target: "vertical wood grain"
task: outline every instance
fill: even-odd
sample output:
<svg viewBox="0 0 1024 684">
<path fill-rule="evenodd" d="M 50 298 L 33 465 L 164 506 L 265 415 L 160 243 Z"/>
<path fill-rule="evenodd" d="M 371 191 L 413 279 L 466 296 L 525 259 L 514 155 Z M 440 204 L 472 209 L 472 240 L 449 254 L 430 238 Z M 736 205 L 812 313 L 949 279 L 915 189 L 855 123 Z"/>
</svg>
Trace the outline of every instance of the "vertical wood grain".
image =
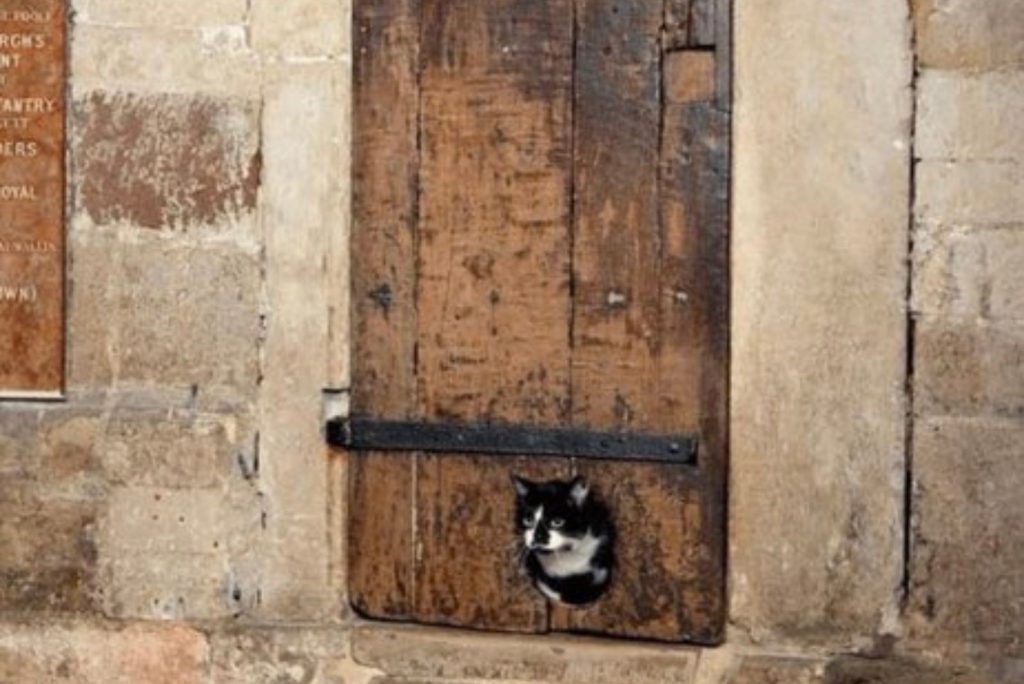
<svg viewBox="0 0 1024 684">
<path fill-rule="evenodd" d="M 353 343 L 353 412 L 359 414 L 408 417 L 415 412 L 416 280 L 416 243 L 418 200 L 419 0 L 383 0 L 355 3 L 353 22 L 355 46 L 354 93 L 352 273 Z M 353 606 L 368 616 L 397 618 L 412 615 L 413 501 L 416 458 L 404 454 L 360 453 L 351 455 L 348 571 Z"/>
<path fill-rule="evenodd" d="M 419 352 L 418 385 L 421 415 L 429 419 L 524 422 L 557 425 L 565 420 L 569 407 L 571 64 L 572 17 L 570 0 L 539 3 L 516 0 L 482 3 L 471 0 L 424 0 L 420 283 L 417 295 Z M 423 456 L 418 486 L 419 553 L 416 574 L 416 615 L 426 621 L 540 631 L 546 627 L 546 607 L 505 551 L 514 549 L 509 472 L 517 468 L 509 460 L 451 455 Z M 553 476 L 561 467 L 559 460 L 532 460 L 529 468 Z"/>
<path fill-rule="evenodd" d="M 575 97 L 575 195 L 574 256 L 575 299 L 572 371 L 573 421 L 577 425 L 599 427 L 656 427 L 657 400 L 651 386 L 662 341 L 660 332 L 658 170 L 660 127 L 660 64 L 659 37 L 662 16 L 660 3 L 624 2 L 617 0 L 579 0 L 577 10 L 576 88 Z"/>
<path fill-rule="evenodd" d="M 611 0 L 580 0 L 582 11 L 576 69 L 577 289 L 574 359 L 574 422 L 655 430 L 692 430 L 700 433 L 700 471 L 667 465 L 581 462 L 579 468 L 609 504 L 618 533 L 616 577 L 610 592 L 591 607 L 569 611 L 568 624 L 573 630 L 670 640 L 718 641 L 723 623 L 723 442 L 727 301 L 726 131 L 724 115 L 715 108 L 718 93 L 716 56 L 712 50 L 678 50 L 662 41 L 657 11 L 637 3 L 625 20 L 622 7 Z M 689 44 L 697 8 L 691 4 L 687 15 Z M 617 291 L 625 295 L 614 307 L 610 294 L 602 303 L 600 293 Z M 615 41 L 624 35 L 631 36 L 629 46 Z M 631 126 L 614 125 L 629 118 Z"/>
<path fill-rule="evenodd" d="M 692 47 L 709 47 L 716 44 L 718 37 L 718 12 L 729 10 L 727 5 L 719 5 L 720 0 L 664 0 L 664 14 L 665 48 L 676 49 Z"/>
</svg>

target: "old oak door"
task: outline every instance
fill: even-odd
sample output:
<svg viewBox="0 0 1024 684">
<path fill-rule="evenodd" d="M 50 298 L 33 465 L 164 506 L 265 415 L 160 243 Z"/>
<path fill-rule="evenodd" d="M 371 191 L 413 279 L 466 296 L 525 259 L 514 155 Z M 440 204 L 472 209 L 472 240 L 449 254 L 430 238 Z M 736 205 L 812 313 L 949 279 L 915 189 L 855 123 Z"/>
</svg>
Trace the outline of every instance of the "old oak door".
<svg viewBox="0 0 1024 684">
<path fill-rule="evenodd" d="M 723 629 L 724 497 L 727 395 L 728 3 L 706 0 L 359 0 L 355 1 L 355 111 L 353 269 L 354 350 L 353 415 L 430 424 L 561 426 L 592 430 L 693 434 L 697 452 L 690 464 L 401 449 L 351 451 L 349 581 L 354 608 L 369 617 L 531 632 L 569 630 L 679 641 L 716 642 Z M 584 610 L 550 605 L 530 587 L 516 565 L 509 472 L 540 477 L 585 473 L 612 510 L 618 531 L 616 581 L 607 596 Z"/>
</svg>

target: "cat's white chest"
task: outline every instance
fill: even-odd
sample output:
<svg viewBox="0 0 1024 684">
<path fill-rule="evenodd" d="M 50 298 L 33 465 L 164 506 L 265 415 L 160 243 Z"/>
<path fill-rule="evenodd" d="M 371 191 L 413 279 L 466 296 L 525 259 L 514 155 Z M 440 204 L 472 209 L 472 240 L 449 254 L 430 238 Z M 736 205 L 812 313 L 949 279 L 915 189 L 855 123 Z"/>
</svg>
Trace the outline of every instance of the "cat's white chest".
<svg viewBox="0 0 1024 684">
<path fill-rule="evenodd" d="M 571 549 L 564 551 L 556 551 L 550 554 L 540 555 L 538 559 L 545 573 L 550 577 L 561 578 L 587 573 L 593 571 L 592 560 L 603 539 L 589 533 Z"/>
</svg>

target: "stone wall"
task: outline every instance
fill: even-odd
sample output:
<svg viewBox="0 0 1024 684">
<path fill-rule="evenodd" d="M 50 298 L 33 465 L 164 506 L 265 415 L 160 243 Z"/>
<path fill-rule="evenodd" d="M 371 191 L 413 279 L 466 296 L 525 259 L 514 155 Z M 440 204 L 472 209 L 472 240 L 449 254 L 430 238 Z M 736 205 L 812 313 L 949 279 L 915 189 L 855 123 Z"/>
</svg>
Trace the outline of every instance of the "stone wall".
<svg viewBox="0 0 1024 684">
<path fill-rule="evenodd" d="M 479 682 L 766 684 L 830 682 L 1016 682 L 1024 680 L 1024 480 L 1024 202 L 1019 191 L 1024 150 L 1016 123 L 1024 112 L 1024 19 L 1015 0 L 824 3 L 819 0 L 736 1 L 732 406 L 730 499 L 730 630 L 723 648 L 703 649 L 565 637 L 523 637 L 362 623 L 350 614 L 344 594 L 344 462 L 322 446 L 323 390 L 347 388 L 347 232 L 350 47 L 347 0 L 74 0 L 71 54 L 68 401 L 60 404 L 0 403 L 0 684 L 175 683 L 433 684 Z"/>
<path fill-rule="evenodd" d="M 914 636 L 978 643 L 987 648 L 1024 657 L 1024 441 L 1024 191 L 1024 138 L 1019 123 L 1024 115 L 1024 12 L 1019 2 L 968 0 L 948 2 L 919 0 L 916 16 L 919 76 L 917 82 L 915 197 L 913 219 L 913 281 L 914 363 L 912 379 L 914 418 L 912 449 L 913 497 L 910 614 Z"/>
</svg>

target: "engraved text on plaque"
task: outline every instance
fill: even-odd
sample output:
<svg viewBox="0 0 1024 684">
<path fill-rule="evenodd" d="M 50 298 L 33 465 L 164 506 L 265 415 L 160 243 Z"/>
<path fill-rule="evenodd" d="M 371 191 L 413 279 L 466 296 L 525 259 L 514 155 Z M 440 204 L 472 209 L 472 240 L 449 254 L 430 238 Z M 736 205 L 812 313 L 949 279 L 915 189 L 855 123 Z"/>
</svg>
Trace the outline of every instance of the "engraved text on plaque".
<svg viewBox="0 0 1024 684">
<path fill-rule="evenodd" d="M 63 270 L 64 266 L 64 156 L 65 0 L 0 0 L 0 396 L 59 396 L 63 386 L 64 308 Z"/>
</svg>

